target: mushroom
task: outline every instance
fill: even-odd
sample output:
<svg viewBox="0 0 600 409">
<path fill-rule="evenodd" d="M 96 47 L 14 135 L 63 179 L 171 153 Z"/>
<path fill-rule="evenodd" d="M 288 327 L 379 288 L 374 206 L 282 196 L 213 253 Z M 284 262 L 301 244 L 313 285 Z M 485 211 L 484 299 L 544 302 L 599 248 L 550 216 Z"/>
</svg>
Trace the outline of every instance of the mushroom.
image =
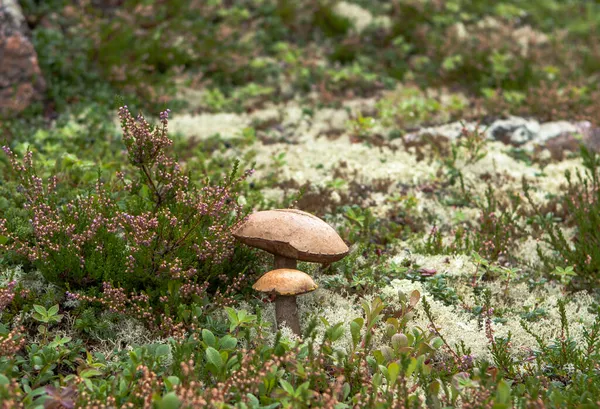
<svg viewBox="0 0 600 409">
<path fill-rule="evenodd" d="M 253 289 L 262 292 L 276 295 L 275 302 L 276 318 L 278 329 L 284 323 L 291 328 L 295 335 L 301 336 L 296 297 L 297 296 L 314 290 L 318 287 L 309 275 L 301 271 L 294 269 L 283 268 L 270 271 L 265 274 L 253 285 Z"/>
<path fill-rule="evenodd" d="M 264 250 L 274 255 L 274 269 L 284 268 L 297 269 L 297 260 L 327 264 L 339 260 L 348 254 L 349 248 L 333 228 L 322 220 L 314 215 L 295 209 L 277 209 L 257 212 L 250 215 L 247 220 L 233 233 L 234 237 L 246 245 Z"/>
</svg>

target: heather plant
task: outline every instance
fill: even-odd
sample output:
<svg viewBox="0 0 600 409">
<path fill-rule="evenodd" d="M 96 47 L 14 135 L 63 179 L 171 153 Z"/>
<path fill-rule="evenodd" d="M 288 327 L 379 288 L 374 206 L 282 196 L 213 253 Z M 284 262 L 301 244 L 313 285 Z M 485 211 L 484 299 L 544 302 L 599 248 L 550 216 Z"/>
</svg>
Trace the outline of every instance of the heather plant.
<svg viewBox="0 0 600 409">
<path fill-rule="evenodd" d="M 564 210 L 565 219 L 558 217 L 551 212 L 544 213 L 541 206 L 537 205 L 532 197 L 532 187 L 527 180 L 523 178 L 523 187 L 524 195 L 534 211 L 529 221 L 536 229 L 544 233 L 540 239 L 552 249 L 550 253 L 543 251 L 541 247 L 537 246 L 537 252 L 547 271 L 561 282 L 574 288 L 587 287 L 595 287 L 600 279 L 600 254 L 596 245 L 600 239 L 598 231 L 595 227 L 600 221 L 599 169 L 600 160 L 597 153 L 593 152 L 582 146 L 581 155 L 584 171 L 577 170 L 575 179 L 569 171 L 564 172 L 567 184 L 565 194 L 558 199 Z M 566 236 L 559 223 L 564 223 L 575 228 L 574 235 L 570 237 Z"/>
<path fill-rule="evenodd" d="M 461 253 L 465 254 L 478 253 L 487 259 L 514 262 L 513 252 L 518 244 L 518 240 L 524 235 L 523 228 L 520 224 L 522 217 L 520 207 L 522 198 L 515 194 L 509 193 L 509 199 L 502 203 L 495 196 L 495 191 L 491 184 L 488 184 L 485 196 L 485 201 L 474 199 L 473 204 L 480 212 L 479 218 L 473 222 L 464 222 L 450 228 L 442 230 L 436 226 L 429 231 L 423 242 L 417 244 L 417 250 L 430 254 Z M 448 229 L 451 237 L 445 240 L 443 235 Z"/>
<path fill-rule="evenodd" d="M 53 175 L 45 181 L 38 175 L 31 152 L 27 152 L 21 161 L 7 146 L 4 150 L 10 161 L 23 209 L 18 216 L 1 222 L 3 242 L 2 249 L 12 257 L 20 256 L 26 262 L 39 269 L 47 280 L 64 288 L 90 290 L 113 284 L 129 291 L 143 289 L 153 295 L 159 289 L 175 298 L 189 299 L 194 296 L 202 296 L 206 282 L 241 271 L 237 267 L 231 231 L 245 216 L 235 197 L 236 188 L 253 172 L 249 171 L 237 176 L 237 164 L 219 185 L 206 179 L 200 184 L 190 179 L 169 151 L 172 141 L 168 136 L 168 110 L 161 113 L 159 126 L 152 127 L 141 115 L 134 118 L 125 106 L 119 110 L 124 142 L 131 167 L 125 167 L 109 180 L 99 176 L 94 186 L 73 199 L 65 200 L 58 194 L 59 176 Z M 231 270 L 222 267 L 226 259 Z"/>
<path fill-rule="evenodd" d="M 356 205 L 351 206 L 343 206 L 340 210 L 344 212 L 343 215 L 345 219 L 344 225 L 340 227 L 342 237 L 351 242 L 362 242 L 366 244 L 369 250 L 377 250 L 382 251 L 400 237 L 404 235 L 404 227 L 392 220 L 387 220 L 377 219 L 369 208 L 363 209 Z"/>
</svg>

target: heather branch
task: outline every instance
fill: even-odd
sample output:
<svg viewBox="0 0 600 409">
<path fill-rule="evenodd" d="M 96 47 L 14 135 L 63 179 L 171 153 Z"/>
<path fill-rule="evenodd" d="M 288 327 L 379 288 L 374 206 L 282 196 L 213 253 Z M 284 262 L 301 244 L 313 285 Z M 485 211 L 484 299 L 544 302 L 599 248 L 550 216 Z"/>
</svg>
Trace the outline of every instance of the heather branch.
<svg viewBox="0 0 600 409">
<path fill-rule="evenodd" d="M 447 349 L 452 354 L 455 361 L 458 364 L 462 362 L 462 359 L 458 355 L 452 348 L 435 325 L 433 314 L 432 314 L 430 305 L 424 296 L 423 303 L 424 311 L 435 333 L 443 342 Z"/>
</svg>

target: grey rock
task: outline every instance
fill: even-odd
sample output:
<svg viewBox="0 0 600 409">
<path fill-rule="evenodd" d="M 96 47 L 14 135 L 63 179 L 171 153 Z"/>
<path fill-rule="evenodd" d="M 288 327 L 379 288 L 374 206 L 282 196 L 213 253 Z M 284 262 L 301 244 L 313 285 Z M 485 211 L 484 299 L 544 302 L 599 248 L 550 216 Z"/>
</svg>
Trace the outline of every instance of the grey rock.
<svg viewBox="0 0 600 409">
<path fill-rule="evenodd" d="M 517 146 L 522 145 L 534 139 L 540 131 L 540 126 L 539 122 L 519 117 L 509 117 L 508 119 L 498 120 L 496 121 L 488 128 L 487 133 L 488 138 Z"/>
<path fill-rule="evenodd" d="M 574 124 L 566 121 L 559 121 L 555 122 L 550 122 L 541 124 L 540 129 L 535 139 L 537 143 L 542 143 L 559 136 L 568 133 L 578 133 L 579 131 L 578 127 Z"/>
</svg>

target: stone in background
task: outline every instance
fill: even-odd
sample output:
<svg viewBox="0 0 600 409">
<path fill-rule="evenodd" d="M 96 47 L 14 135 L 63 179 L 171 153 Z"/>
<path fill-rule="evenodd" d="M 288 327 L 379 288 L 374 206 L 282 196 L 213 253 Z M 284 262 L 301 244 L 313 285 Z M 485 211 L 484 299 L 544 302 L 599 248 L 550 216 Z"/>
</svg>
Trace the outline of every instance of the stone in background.
<svg viewBox="0 0 600 409">
<path fill-rule="evenodd" d="M 17 113 L 25 109 L 33 102 L 42 99 L 46 86 L 45 82 L 38 64 L 37 54 L 32 44 L 29 29 L 17 0 L 0 0 L 0 114 Z"/>
</svg>

